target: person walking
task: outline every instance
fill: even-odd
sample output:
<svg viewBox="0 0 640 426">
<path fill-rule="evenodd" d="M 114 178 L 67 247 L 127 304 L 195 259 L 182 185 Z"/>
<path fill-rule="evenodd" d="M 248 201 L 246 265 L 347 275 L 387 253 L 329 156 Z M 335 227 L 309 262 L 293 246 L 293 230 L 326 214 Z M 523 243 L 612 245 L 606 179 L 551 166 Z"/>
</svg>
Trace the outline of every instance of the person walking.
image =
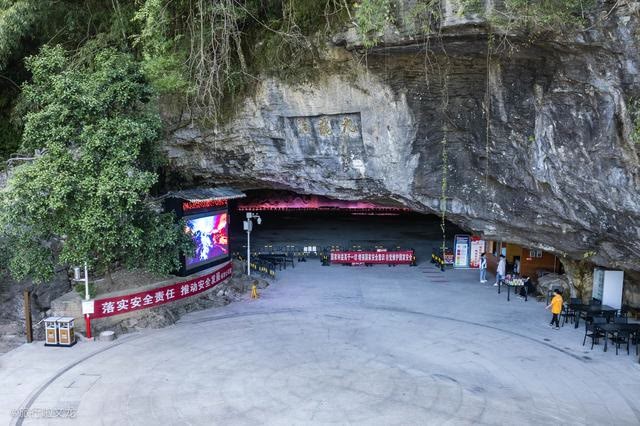
<svg viewBox="0 0 640 426">
<path fill-rule="evenodd" d="M 480 281 L 481 283 L 485 283 L 487 282 L 486 277 L 487 261 L 486 257 L 486 253 L 482 253 L 481 255 L 479 267 L 480 271 Z"/>
<path fill-rule="evenodd" d="M 520 259 L 519 257 L 515 257 L 514 259 L 513 272 L 514 275 L 519 275 L 520 273 Z"/>
<path fill-rule="evenodd" d="M 496 281 L 493 286 L 498 286 L 501 281 L 504 280 L 506 273 L 506 259 L 504 255 L 500 255 L 500 257 L 497 268 L 496 275 Z"/>
<path fill-rule="evenodd" d="M 559 289 L 555 289 L 554 292 L 555 294 L 550 303 L 545 309 L 551 309 L 552 317 L 550 324 L 552 328 L 555 322 L 555 330 L 559 329 L 559 316 L 562 310 L 563 303 L 563 299 L 561 291 Z"/>
</svg>

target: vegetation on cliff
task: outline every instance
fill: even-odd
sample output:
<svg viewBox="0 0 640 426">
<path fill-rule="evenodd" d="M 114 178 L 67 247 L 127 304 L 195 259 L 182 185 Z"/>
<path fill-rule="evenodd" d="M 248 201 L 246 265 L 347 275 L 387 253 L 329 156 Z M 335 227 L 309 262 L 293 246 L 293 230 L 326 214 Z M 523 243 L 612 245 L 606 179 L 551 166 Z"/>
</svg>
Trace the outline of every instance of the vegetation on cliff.
<svg viewBox="0 0 640 426">
<path fill-rule="evenodd" d="M 29 74 L 24 68 L 24 58 L 35 53 L 45 43 L 62 45 L 79 61 L 92 57 L 100 49 L 111 48 L 130 53 L 141 65 L 145 75 L 158 93 L 184 96 L 185 102 L 196 116 L 214 121 L 227 114 L 234 98 L 241 97 L 260 75 L 272 75 L 291 80 L 311 79 L 318 73 L 319 49 L 330 32 L 345 24 L 353 25 L 367 49 L 381 42 L 385 28 L 394 22 L 407 24 L 428 33 L 437 33 L 444 14 L 445 4 L 440 0 L 405 2 L 394 0 L 141 0 L 83 1 L 81 7 L 74 0 L 0 0 L 0 95 L 7 102 L 0 106 L 0 128 L 10 128 L 8 121 L 19 84 L 29 79 Z M 484 0 L 457 0 L 450 3 L 460 15 L 481 14 L 493 28 L 506 32 L 517 29 L 534 34 L 559 31 L 582 26 L 597 0 L 505 0 L 503 7 L 486 8 Z M 7 153 L 18 146 L 16 135 L 9 132 L 2 142 L 1 152 Z M 411 9 L 400 13 L 400 4 Z"/>
<path fill-rule="evenodd" d="M 52 278 L 56 264 L 80 265 L 86 260 L 92 268 L 107 272 L 117 260 L 131 267 L 144 267 L 162 274 L 178 268 L 179 251 L 189 252 L 191 243 L 170 214 L 157 214 L 148 203 L 149 190 L 157 181 L 155 170 L 160 160 L 158 152 L 159 115 L 150 103 L 152 93 L 132 56 L 108 49 L 101 50 L 90 63 L 73 65 L 61 47 L 49 48 L 45 47 L 39 55 L 28 59 L 27 66 L 32 75 L 32 82 L 24 85 L 19 107 L 23 113 L 22 149 L 36 151 L 35 159 L 14 169 L 7 187 L 0 194 L 0 227 L 11 273 L 18 279 L 30 276 L 39 282 Z"/>
</svg>

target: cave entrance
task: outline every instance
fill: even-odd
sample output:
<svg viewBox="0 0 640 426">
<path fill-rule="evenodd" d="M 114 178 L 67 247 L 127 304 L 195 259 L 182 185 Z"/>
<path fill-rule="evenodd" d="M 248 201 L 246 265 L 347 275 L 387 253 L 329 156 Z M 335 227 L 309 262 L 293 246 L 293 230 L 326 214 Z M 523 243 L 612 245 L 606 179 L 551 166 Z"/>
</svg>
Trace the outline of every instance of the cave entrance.
<svg viewBox="0 0 640 426">
<path fill-rule="evenodd" d="M 418 264 L 431 261 L 432 250 L 442 246 L 441 218 L 435 215 L 418 213 L 398 205 L 392 206 L 366 201 L 346 201 L 311 195 L 302 195 L 285 191 L 263 190 L 246 191 L 247 197 L 231 205 L 231 216 L 232 251 L 241 255 L 246 252 L 246 234 L 241 227 L 247 211 L 259 213 L 263 223 L 254 226 L 251 235 L 251 251 L 272 250 L 287 246 L 308 247 L 316 247 L 318 251 L 327 248 L 338 246 L 349 250 L 375 250 L 381 248 L 391 250 L 415 250 Z M 470 234 L 447 220 L 445 224 L 446 244 L 448 248 L 453 248 L 453 239 L 456 234 Z"/>
</svg>

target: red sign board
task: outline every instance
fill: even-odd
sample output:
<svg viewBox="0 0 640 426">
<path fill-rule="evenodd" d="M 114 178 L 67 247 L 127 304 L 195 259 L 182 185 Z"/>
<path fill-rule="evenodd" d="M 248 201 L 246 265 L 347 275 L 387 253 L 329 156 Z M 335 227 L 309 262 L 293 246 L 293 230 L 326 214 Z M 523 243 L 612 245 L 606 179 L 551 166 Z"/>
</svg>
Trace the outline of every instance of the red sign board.
<svg viewBox="0 0 640 426">
<path fill-rule="evenodd" d="M 207 208 L 218 207 L 227 207 L 227 199 L 216 199 L 218 200 L 209 199 L 207 200 L 200 200 L 186 201 L 182 203 L 183 212 L 187 212 L 191 210 L 203 209 Z"/>
<path fill-rule="evenodd" d="M 95 300 L 94 305 L 94 313 L 90 315 L 91 319 L 113 316 L 143 309 L 150 308 L 199 294 L 213 287 L 228 278 L 232 273 L 232 262 L 217 270 L 209 274 L 205 275 L 186 281 L 137 293 Z"/>
<path fill-rule="evenodd" d="M 331 252 L 330 257 L 331 263 L 348 264 L 358 263 L 375 264 L 412 264 L 414 252 L 408 249 L 407 251 L 389 251 L 385 252 L 369 251 L 339 251 Z"/>
</svg>

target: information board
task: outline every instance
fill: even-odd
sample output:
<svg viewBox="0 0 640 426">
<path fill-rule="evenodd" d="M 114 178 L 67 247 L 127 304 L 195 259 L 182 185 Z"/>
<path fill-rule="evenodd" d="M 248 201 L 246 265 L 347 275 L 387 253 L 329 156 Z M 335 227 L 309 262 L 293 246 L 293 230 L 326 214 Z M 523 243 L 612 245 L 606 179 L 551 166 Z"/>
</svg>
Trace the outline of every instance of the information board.
<svg viewBox="0 0 640 426">
<path fill-rule="evenodd" d="M 460 268 L 464 268 L 469 267 L 470 235 L 456 235 L 454 241 L 454 267 Z"/>
<path fill-rule="evenodd" d="M 485 241 L 474 235 L 471 239 L 470 257 L 469 266 L 472 268 L 480 268 L 481 254 L 485 252 Z"/>
</svg>

